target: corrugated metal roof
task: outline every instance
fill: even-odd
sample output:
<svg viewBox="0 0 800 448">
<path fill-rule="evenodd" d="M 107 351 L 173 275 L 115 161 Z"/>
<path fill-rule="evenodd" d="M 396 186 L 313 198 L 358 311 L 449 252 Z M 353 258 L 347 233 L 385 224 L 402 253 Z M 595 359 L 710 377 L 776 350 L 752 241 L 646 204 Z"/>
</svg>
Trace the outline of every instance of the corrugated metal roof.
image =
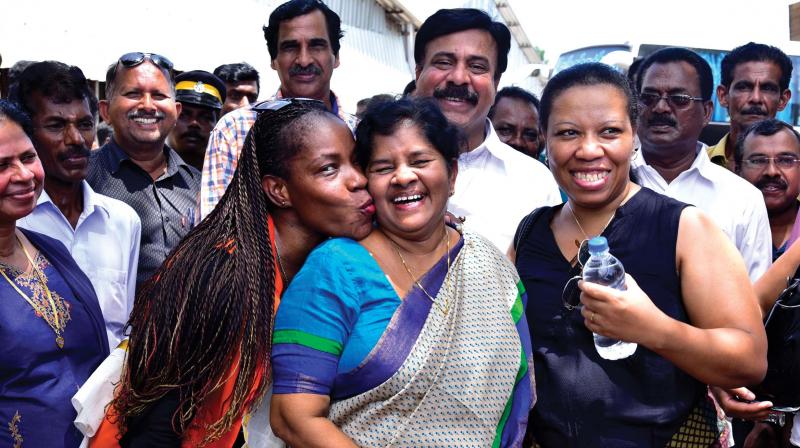
<svg viewBox="0 0 800 448">
<path fill-rule="evenodd" d="M 374 0 L 386 10 L 388 14 L 400 23 L 409 23 L 413 25 L 415 29 L 418 29 L 422 22 L 417 17 L 401 0 Z"/>
<path fill-rule="evenodd" d="M 400 32 L 400 27 L 397 22 L 388 19 L 386 10 L 374 0 L 327 0 L 326 3 L 331 9 L 337 12 L 344 23 L 351 26 L 377 32 Z"/>
<path fill-rule="evenodd" d="M 533 48 L 524 30 L 521 25 L 508 1 L 502 0 L 495 0 L 495 4 L 506 24 L 509 28 L 515 41 L 527 58 L 529 63 L 541 63 L 542 61 L 540 56 Z"/>
</svg>

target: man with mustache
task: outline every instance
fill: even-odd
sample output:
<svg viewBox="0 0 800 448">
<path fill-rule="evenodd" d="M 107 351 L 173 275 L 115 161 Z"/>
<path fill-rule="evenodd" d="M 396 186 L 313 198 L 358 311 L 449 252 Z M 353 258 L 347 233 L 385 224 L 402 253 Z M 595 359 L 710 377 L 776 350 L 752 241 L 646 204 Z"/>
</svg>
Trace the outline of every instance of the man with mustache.
<svg viewBox="0 0 800 448">
<path fill-rule="evenodd" d="M 496 95 L 494 104 L 490 110 L 488 115 L 501 141 L 515 149 L 534 158 L 539 159 L 544 146 L 544 138 L 539 127 L 539 99 L 531 93 L 519 87 L 512 86 L 501 89 Z"/>
<path fill-rule="evenodd" d="M 454 192 L 451 196 L 448 209 L 453 215 L 466 217 L 465 225 L 486 237 L 502 250 L 509 248 L 517 227 L 523 217 L 536 207 L 561 203 L 561 198 L 557 186 L 550 172 L 540 163 L 508 146 L 500 140 L 488 117 L 502 73 L 506 70 L 510 45 L 510 32 L 504 24 L 493 21 L 483 10 L 465 9 L 440 9 L 424 22 L 417 33 L 414 50 L 416 66 L 416 96 L 434 98 L 449 121 L 463 129 L 467 141 L 458 160 L 459 169 Z"/>
<path fill-rule="evenodd" d="M 752 281 L 757 280 L 772 263 L 771 242 L 767 213 L 761 193 L 747 182 L 728 170 L 711 163 L 704 144 L 698 141 L 702 129 L 709 121 L 714 107 L 711 99 L 713 80 L 710 66 L 701 56 L 685 48 L 666 48 L 653 53 L 642 63 L 637 84 L 641 107 L 638 127 L 641 149 L 634 157 L 631 167 L 640 185 L 700 208 L 727 234 L 742 255 Z"/>
<path fill-rule="evenodd" d="M 190 165 L 202 171 L 203 161 L 210 134 L 220 115 L 220 111 L 226 99 L 226 87 L 222 80 L 207 71 L 195 70 L 180 74 L 175 78 L 176 84 L 176 99 L 181 104 L 182 108 L 175 127 L 168 137 L 167 143 L 172 148 Z"/>
<path fill-rule="evenodd" d="M 725 135 L 716 145 L 708 148 L 708 154 L 712 161 L 731 170 L 734 169 L 734 151 L 738 137 L 753 123 L 769 118 L 775 118 L 778 112 L 785 108 L 792 96 L 789 88 L 793 67 L 791 59 L 777 47 L 751 42 L 734 49 L 721 60 L 721 83 L 717 88 L 717 97 L 720 105 L 728 109 L 730 120 L 730 133 Z"/>
<path fill-rule="evenodd" d="M 81 70 L 55 61 L 32 63 L 19 77 L 15 100 L 31 115 L 34 126 L 32 139 L 46 175 L 44 189 L 33 212 L 17 222 L 21 227 L 48 235 L 64 243 L 79 266 L 89 278 L 96 292 L 105 322 L 109 346 L 112 350 L 124 336 L 123 331 L 133 305 L 141 229 L 140 219 L 132 208 L 123 202 L 94 192 L 85 180 L 88 169 L 90 148 L 94 140 L 97 115 L 97 103 Z"/>
<path fill-rule="evenodd" d="M 333 70 L 339 66 L 340 39 L 343 35 L 339 16 L 320 0 L 291 0 L 277 7 L 271 14 L 267 25 L 263 29 L 271 61 L 271 67 L 276 70 L 281 83 L 279 90 L 270 100 L 293 97 L 321 100 L 331 112 L 339 116 L 353 130 L 357 118 L 341 110 L 339 98 L 329 89 Z M 239 154 L 248 132 L 255 121 L 258 113 L 257 105 L 238 109 L 224 116 L 217 124 L 211 134 L 203 165 L 200 202 L 200 213 L 203 218 L 211 212 L 223 195 L 235 172 Z"/>
<path fill-rule="evenodd" d="M 772 249 L 773 261 L 777 260 L 800 236 L 800 223 L 798 195 L 800 195 L 800 135 L 790 124 L 771 118 L 754 123 L 738 136 L 733 159 L 736 173 L 759 189 L 763 196 L 769 216 L 769 221 L 773 245 Z M 780 438 L 781 430 L 767 423 L 761 422 L 765 409 L 769 409 L 769 403 L 757 402 L 745 404 L 736 401 L 725 395 L 720 394 L 726 399 L 726 410 L 731 416 L 745 418 L 750 422 L 734 422 L 734 436 L 741 440 L 756 440 L 772 438 Z M 800 417 L 795 416 L 794 422 L 796 433 L 800 435 Z M 738 390 L 735 395 L 743 396 L 742 391 Z"/>
<path fill-rule="evenodd" d="M 122 55 L 106 72 L 106 99 L 99 102 L 99 109 L 104 121 L 109 122 L 114 130 L 112 140 L 91 154 L 87 181 L 97 191 L 125 202 L 136 210 L 142 222 L 142 231 L 137 280 L 137 288 L 155 272 L 169 253 L 195 224 L 195 211 L 200 179 L 199 171 L 186 163 L 175 151 L 164 143 L 174 127 L 182 107 L 175 99 L 172 64 L 166 57 L 152 53 L 132 52 Z"/>
<path fill-rule="evenodd" d="M 796 223 L 800 203 L 797 198 L 800 193 L 800 135 L 790 124 L 774 119 L 767 119 L 756 123 L 746 129 L 737 142 L 734 157 L 736 173 L 760 190 L 764 198 L 769 217 L 773 246 L 773 261 L 783 253 L 788 245 L 791 235 L 800 235 L 800 223 Z"/>
</svg>

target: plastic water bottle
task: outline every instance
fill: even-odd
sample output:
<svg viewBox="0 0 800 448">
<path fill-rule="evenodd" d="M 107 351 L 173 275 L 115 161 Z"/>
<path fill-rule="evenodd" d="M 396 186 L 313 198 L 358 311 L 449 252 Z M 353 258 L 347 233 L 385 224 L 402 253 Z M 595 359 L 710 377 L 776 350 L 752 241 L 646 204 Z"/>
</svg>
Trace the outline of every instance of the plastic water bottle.
<svg viewBox="0 0 800 448">
<path fill-rule="evenodd" d="M 588 246 L 590 256 L 584 266 L 582 274 L 583 280 L 607 286 L 620 290 L 625 290 L 625 271 L 620 261 L 609 253 L 608 243 L 605 237 L 600 236 L 589 239 Z M 595 348 L 602 358 L 609 360 L 617 360 L 627 358 L 635 352 L 638 344 L 622 341 L 593 333 Z"/>
</svg>

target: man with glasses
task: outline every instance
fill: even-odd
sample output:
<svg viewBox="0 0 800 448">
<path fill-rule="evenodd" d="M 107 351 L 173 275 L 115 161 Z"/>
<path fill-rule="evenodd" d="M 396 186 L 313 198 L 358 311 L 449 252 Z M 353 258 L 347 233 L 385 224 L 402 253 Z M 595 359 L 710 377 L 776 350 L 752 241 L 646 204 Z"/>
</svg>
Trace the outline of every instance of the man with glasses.
<svg viewBox="0 0 800 448">
<path fill-rule="evenodd" d="M 640 185 L 700 208 L 729 236 L 742 256 L 752 281 L 757 280 L 771 264 L 771 241 L 767 213 L 762 196 L 757 189 L 731 172 L 714 164 L 709 160 L 705 145 L 697 140 L 703 128 L 710 119 L 714 107 L 711 99 L 713 80 L 710 67 L 704 59 L 692 51 L 682 48 L 665 48 L 652 54 L 642 63 L 637 87 L 640 97 L 640 111 L 638 133 L 642 146 L 630 165 Z"/>
<path fill-rule="evenodd" d="M 728 109 L 730 120 L 730 133 L 725 135 L 716 145 L 708 148 L 708 153 L 711 161 L 732 170 L 734 169 L 734 150 L 739 135 L 755 122 L 769 118 L 775 118 L 777 113 L 785 108 L 791 96 L 789 88 L 793 67 L 790 58 L 776 47 L 751 42 L 734 49 L 723 58 L 721 64 L 721 84 L 716 88 L 719 104 Z"/>
<path fill-rule="evenodd" d="M 133 52 L 125 54 L 108 69 L 106 76 L 106 99 L 99 102 L 100 112 L 104 120 L 110 123 L 114 130 L 112 140 L 91 155 L 88 182 L 96 191 L 127 203 L 138 213 L 142 223 L 142 231 L 137 280 L 137 287 L 155 272 L 169 253 L 194 225 L 196 204 L 200 179 L 199 171 L 185 163 L 177 153 L 164 143 L 175 125 L 182 106 L 175 99 L 175 88 L 171 62 L 163 56 L 150 53 Z"/>
<path fill-rule="evenodd" d="M 132 208 L 123 202 L 94 192 L 86 181 L 97 116 L 97 101 L 88 87 L 86 79 L 79 68 L 54 61 L 32 63 L 20 74 L 14 99 L 31 116 L 34 130 L 31 137 L 46 174 L 44 188 L 32 213 L 18 221 L 18 226 L 45 234 L 64 243 L 82 271 L 86 274 L 96 292 L 105 323 L 109 346 L 112 350 L 124 337 L 123 332 L 134 302 L 141 229 L 140 219 Z"/>
<path fill-rule="evenodd" d="M 273 69 L 277 71 L 281 84 L 278 91 L 270 100 L 286 97 L 294 97 L 316 99 L 324 102 L 328 110 L 337 115 L 353 130 L 356 123 L 355 117 L 341 110 L 339 100 L 329 87 L 333 71 L 339 64 L 340 40 L 342 36 L 340 17 L 320 0 L 291 0 L 277 7 L 271 14 L 267 25 L 263 29 Z M 224 116 L 217 124 L 211 134 L 203 165 L 200 201 L 200 214 L 203 218 L 211 212 L 223 195 L 235 172 L 239 154 L 248 132 L 254 123 L 258 112 L 254 105 L 238 109 Z"/>
<path fill-rule="evenodd" d="M 797 198 L 800 193 L 800 135 L 788 124 L 775 119 L 768 119 L 756 123 L 745 130 L 736 145 L 734 156 L 736 173 L 759 189 L 763 196 L 769 217 L 773 247 L 773 261 L 786 250 L 790 235 L 800 232 L 800 225 L 796 222 L 800 203 Z"/>
<path fill-rule="evenodd" d="M 746 129 L 739 135 L 735 148 L 733 161 L 736 172 L 761 191 L 768 211 L 773 245 L 772 250 L 774 262 L 800 237 L 800 203 L 797 198 L 800 193 L 800 135 L 790 124 L 774 119 L 767 119 L 757 122 Z M 723 400 L 729 415 L 751 420 L 734 424 L 734 436 L 739 443 L 745 439 L 760 440 L 767 438 L 780 439 L 781 430 L 773 425 L 755 420 L 761 420 L 757 416 L 764 413 L 765 406 L 758 402 L 744 404 L 736 401 L 726 396 Z M 796 434 L 795 438 L 800 438 L 800 419 L 796 415 L 794 421 Z"/>
</svg>

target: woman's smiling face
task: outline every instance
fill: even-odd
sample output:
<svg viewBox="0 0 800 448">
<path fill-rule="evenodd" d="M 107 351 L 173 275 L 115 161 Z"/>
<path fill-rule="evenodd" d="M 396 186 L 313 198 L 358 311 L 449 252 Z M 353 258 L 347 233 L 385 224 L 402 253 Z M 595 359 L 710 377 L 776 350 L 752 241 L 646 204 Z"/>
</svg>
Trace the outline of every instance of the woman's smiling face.
<svg viewBox="0 0 800 448">
<path fill-rule="evenodd" d="M 440 151 L 431 144 L 417 125 L 408 120 L 400 123 L 390 135 L 375 134 L 372 140 L 372 153 L 367 169 L 368 189 L 375 202 L 377 220 L 383 231 L 408 239 L 421 239 L 440 234 L 449 196 L 453 190 L 457 172 L 456 168 L 449 169 L 446 160 Z"/>
<path fill-rule="evenodd" d="M 633 150 L 634 136 L 625 94 L 618 88 L 610 84 L 578 85 L 566 89 L 554 99 L 547 127 L 547 147 L 551 170 L 558 184 L 575 204 L 585 207 L 594 208 L 605 206 L 624 192 L 629 176 L 630 158 Z"/>
</svg>

